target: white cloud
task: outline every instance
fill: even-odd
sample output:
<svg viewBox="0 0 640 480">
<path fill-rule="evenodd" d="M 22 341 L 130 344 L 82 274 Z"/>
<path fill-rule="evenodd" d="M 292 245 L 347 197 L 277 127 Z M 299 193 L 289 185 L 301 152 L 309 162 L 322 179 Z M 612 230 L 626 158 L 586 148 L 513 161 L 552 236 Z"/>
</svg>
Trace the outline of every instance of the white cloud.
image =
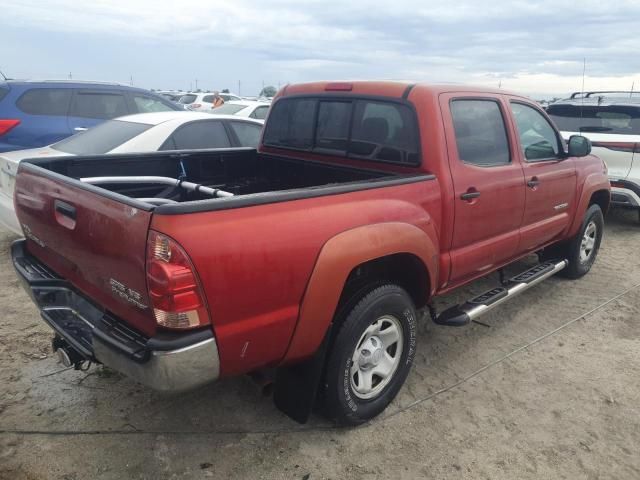
<svg viewBox="0 0 640 480">
<path fill-rule="evenodd" d="M 65 37 L 101 40 L 98 55 L 72 55 L 60 51 L 60 61 L 70 68 L 101 72 L 100 61 L 103 56 L 116 55 L 112 43 L 131 41 L 135 46 L 129 53 L 131 60 L 123 59 L 121 68 L 136 71 L 138 77 L 156 80 L 158 70 L 172 80 L 180 78 L 201 78 L 213 75 L 206 65 L 225 52 L 225 65 L 216 64 L 216 73 L 225 83 L 251 71 L 245 63 L 250 62 L 257 78 L 275 78 L 296 81 L 323 78 L 413 78 L 426 81 L 491 82 L 502 81 L 503 86 L 527 92 L 559 93 L 576 89 L 575 79 L 582 74 L 582 59 L 586 57 L 589 82 L 596 84 L 630 84 L 640 70 L 640 60 L 634 53 L 637 47 L 636 21 L 640 14 L 640 3 L 631 0 L 605 1 L 583 0 L 577 8 L 574 1 L 562 0 L 477 2 L 469 0 L 445 3 L 440 0 L 419 1 L 313 0 L 302 2 L 290 0 L 185 0 L 178 3 L 148 0 L 95 0 L 88 2 L 73 0 L 3 0 L 1 24 L 37 32 L 54 32 Z M 30 52 L 30 58 L 25 55 L 23 68 L 31 73 L 41 46 L 42 36 L 33 35 L 34 46 L 0 42 L 0 60 L 5 47 L 6 57 L 19 58 L 20 48 Z M 162 53 L 169 50 L 180 58 L 168 62 Z M 138 55 L 144 46 L 146 55 L 142 60 Z M 198 58 L 204 59 L 203 65 L 198 65 Z M 155 48 L 158 55 L 148 55 Z"/>
</svg>

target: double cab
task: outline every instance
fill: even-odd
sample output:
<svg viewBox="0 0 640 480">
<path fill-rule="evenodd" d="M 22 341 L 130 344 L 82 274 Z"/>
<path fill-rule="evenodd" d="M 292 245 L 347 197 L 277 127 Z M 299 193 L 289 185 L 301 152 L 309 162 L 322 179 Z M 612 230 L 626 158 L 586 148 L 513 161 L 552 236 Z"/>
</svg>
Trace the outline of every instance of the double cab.
<svg viewBox="0 0 640 480">
<path fill-rule="evenodd" d="M 322 82 L 284 86 L 272 103 L 258 149 L 229 149 L 120 155 L 36 159 L 21 162 L 17 175 L 14 203 L 25 237 L 12 245 L 13 263 L 26 289 L 55 333 L 53 344 L 67 364 L 79 366 L 88 361 L 99 362 L 155 389 L 180 392 L 226 376 L 273 372 L 275 404 L 297 421 L 305 421 L 314 407 L 341 424 L 359 424 L 381 413 L 402 387 L 417 351 L 416 312 L 424 308 L 438 325 L 462 326 L 558 272 L 575 280 L 588 272 L 596 259 L 603 232 L 603 214 L 610 204 L 610 188 L 604 163 L 590 154 L 590 141 L 576 134 L 566 144 L 541 107 L 527 98 L 500 90 L 390 82 Z M 431 300 L 497 270 L 501 280 L 492 290 L 438 313 Z M 501 268 L 536 252 L 540 263 L 513 278 L 505 278 Z"/>
</svg>

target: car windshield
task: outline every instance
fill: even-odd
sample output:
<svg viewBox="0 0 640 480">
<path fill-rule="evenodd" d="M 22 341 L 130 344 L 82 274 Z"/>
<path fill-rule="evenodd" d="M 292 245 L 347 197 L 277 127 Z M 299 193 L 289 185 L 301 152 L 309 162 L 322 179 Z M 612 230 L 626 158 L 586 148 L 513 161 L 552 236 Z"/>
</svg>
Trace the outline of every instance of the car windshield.
<svg viewBox="0 0 640 480">
<path fill-rule="evenodd" d="M 179 99 L 179 103 L 184 104 L 190 104 L 194 102 L 196 100 L 197 96 L 198 95 L 192 94 L 186 94 L 188 95 L 184 95 Z"/>
<path fill-rule="evenodd" d="M 152 127 L 152 125 L 141 123 L 131 122 L 116 120 L 112 120 L 103 123 L 85 132 L 74 135 L 52 145 L 51 148 L 63 152 L 76 155 L 94 155 L 107 153 L 131 139 Z"/>
<path fill-rule="evenodd" d="M 640 135 L 640 107 L 617 105 L 604 106 L 584 105 L 550 105 L 547 112 L 554 121 L 560 130 L 574 132 L 622 134 L 633 135 Z"/>
<path fill-rule="evenodd" d="M 214 109 L 213 108 L 213 113 L 220 114 L 227 114 L 232 115 L 247 107 L 244 105 L 232 104 L 228 103 L 220 106 Z"/>
</svg>

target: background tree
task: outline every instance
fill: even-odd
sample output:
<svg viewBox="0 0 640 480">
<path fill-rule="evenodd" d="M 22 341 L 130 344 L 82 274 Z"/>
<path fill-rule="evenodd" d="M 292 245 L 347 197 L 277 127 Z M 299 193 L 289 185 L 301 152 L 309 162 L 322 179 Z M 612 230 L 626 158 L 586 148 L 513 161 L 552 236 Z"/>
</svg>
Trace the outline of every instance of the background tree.
<svg viewBox="0 0 640 480">
<path fill-rule="evenodd" d="M 221 93 L 230 93 L 229 89 L 228 88 L 224 88 L 226 89 L 221 90 Z"/>
<path fill-rule="evenodd" d="M 259 96 L 264 97 L 272 97 L 276 95 L 277 91 L 277 89 L 273 86 L 265 86 L 261 91 L 259 95 Z"/>
</svg>

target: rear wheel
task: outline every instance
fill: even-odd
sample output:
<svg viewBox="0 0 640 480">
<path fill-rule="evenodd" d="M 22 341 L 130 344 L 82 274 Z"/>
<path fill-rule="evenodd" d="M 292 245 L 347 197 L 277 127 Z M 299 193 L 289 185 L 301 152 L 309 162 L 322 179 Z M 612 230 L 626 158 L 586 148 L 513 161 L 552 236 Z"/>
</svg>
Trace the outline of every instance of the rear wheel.
<svg viewBox="0 0 640 480">
<path fill-rule="evenodd" d="M 598 205 L 595 204 L 590 206 L 586 213 L 580 229 L 578 233 L 570 242 L 566 247 L 566 257 L 570 263 L 561 273 L 566 277 L 572 279 L 580 278 L 589 272 L 597 256 L 600 246 L 604 229 L 604 221 L 602 211 Z"/>
<path fill-rule="evenodd" d="M 322 399 L 325 414 L 341 424 L 356 425 L 374 417 L 384 410 L 397 394 L 406 379 L 414 359 L 416 342 L 416 315 L 412 300 L 402 288 L 391 284 L 360 290 L 360 297 L 335 320 L 339 328 L 329 353 L 323 384 Z"/>
</svg>

